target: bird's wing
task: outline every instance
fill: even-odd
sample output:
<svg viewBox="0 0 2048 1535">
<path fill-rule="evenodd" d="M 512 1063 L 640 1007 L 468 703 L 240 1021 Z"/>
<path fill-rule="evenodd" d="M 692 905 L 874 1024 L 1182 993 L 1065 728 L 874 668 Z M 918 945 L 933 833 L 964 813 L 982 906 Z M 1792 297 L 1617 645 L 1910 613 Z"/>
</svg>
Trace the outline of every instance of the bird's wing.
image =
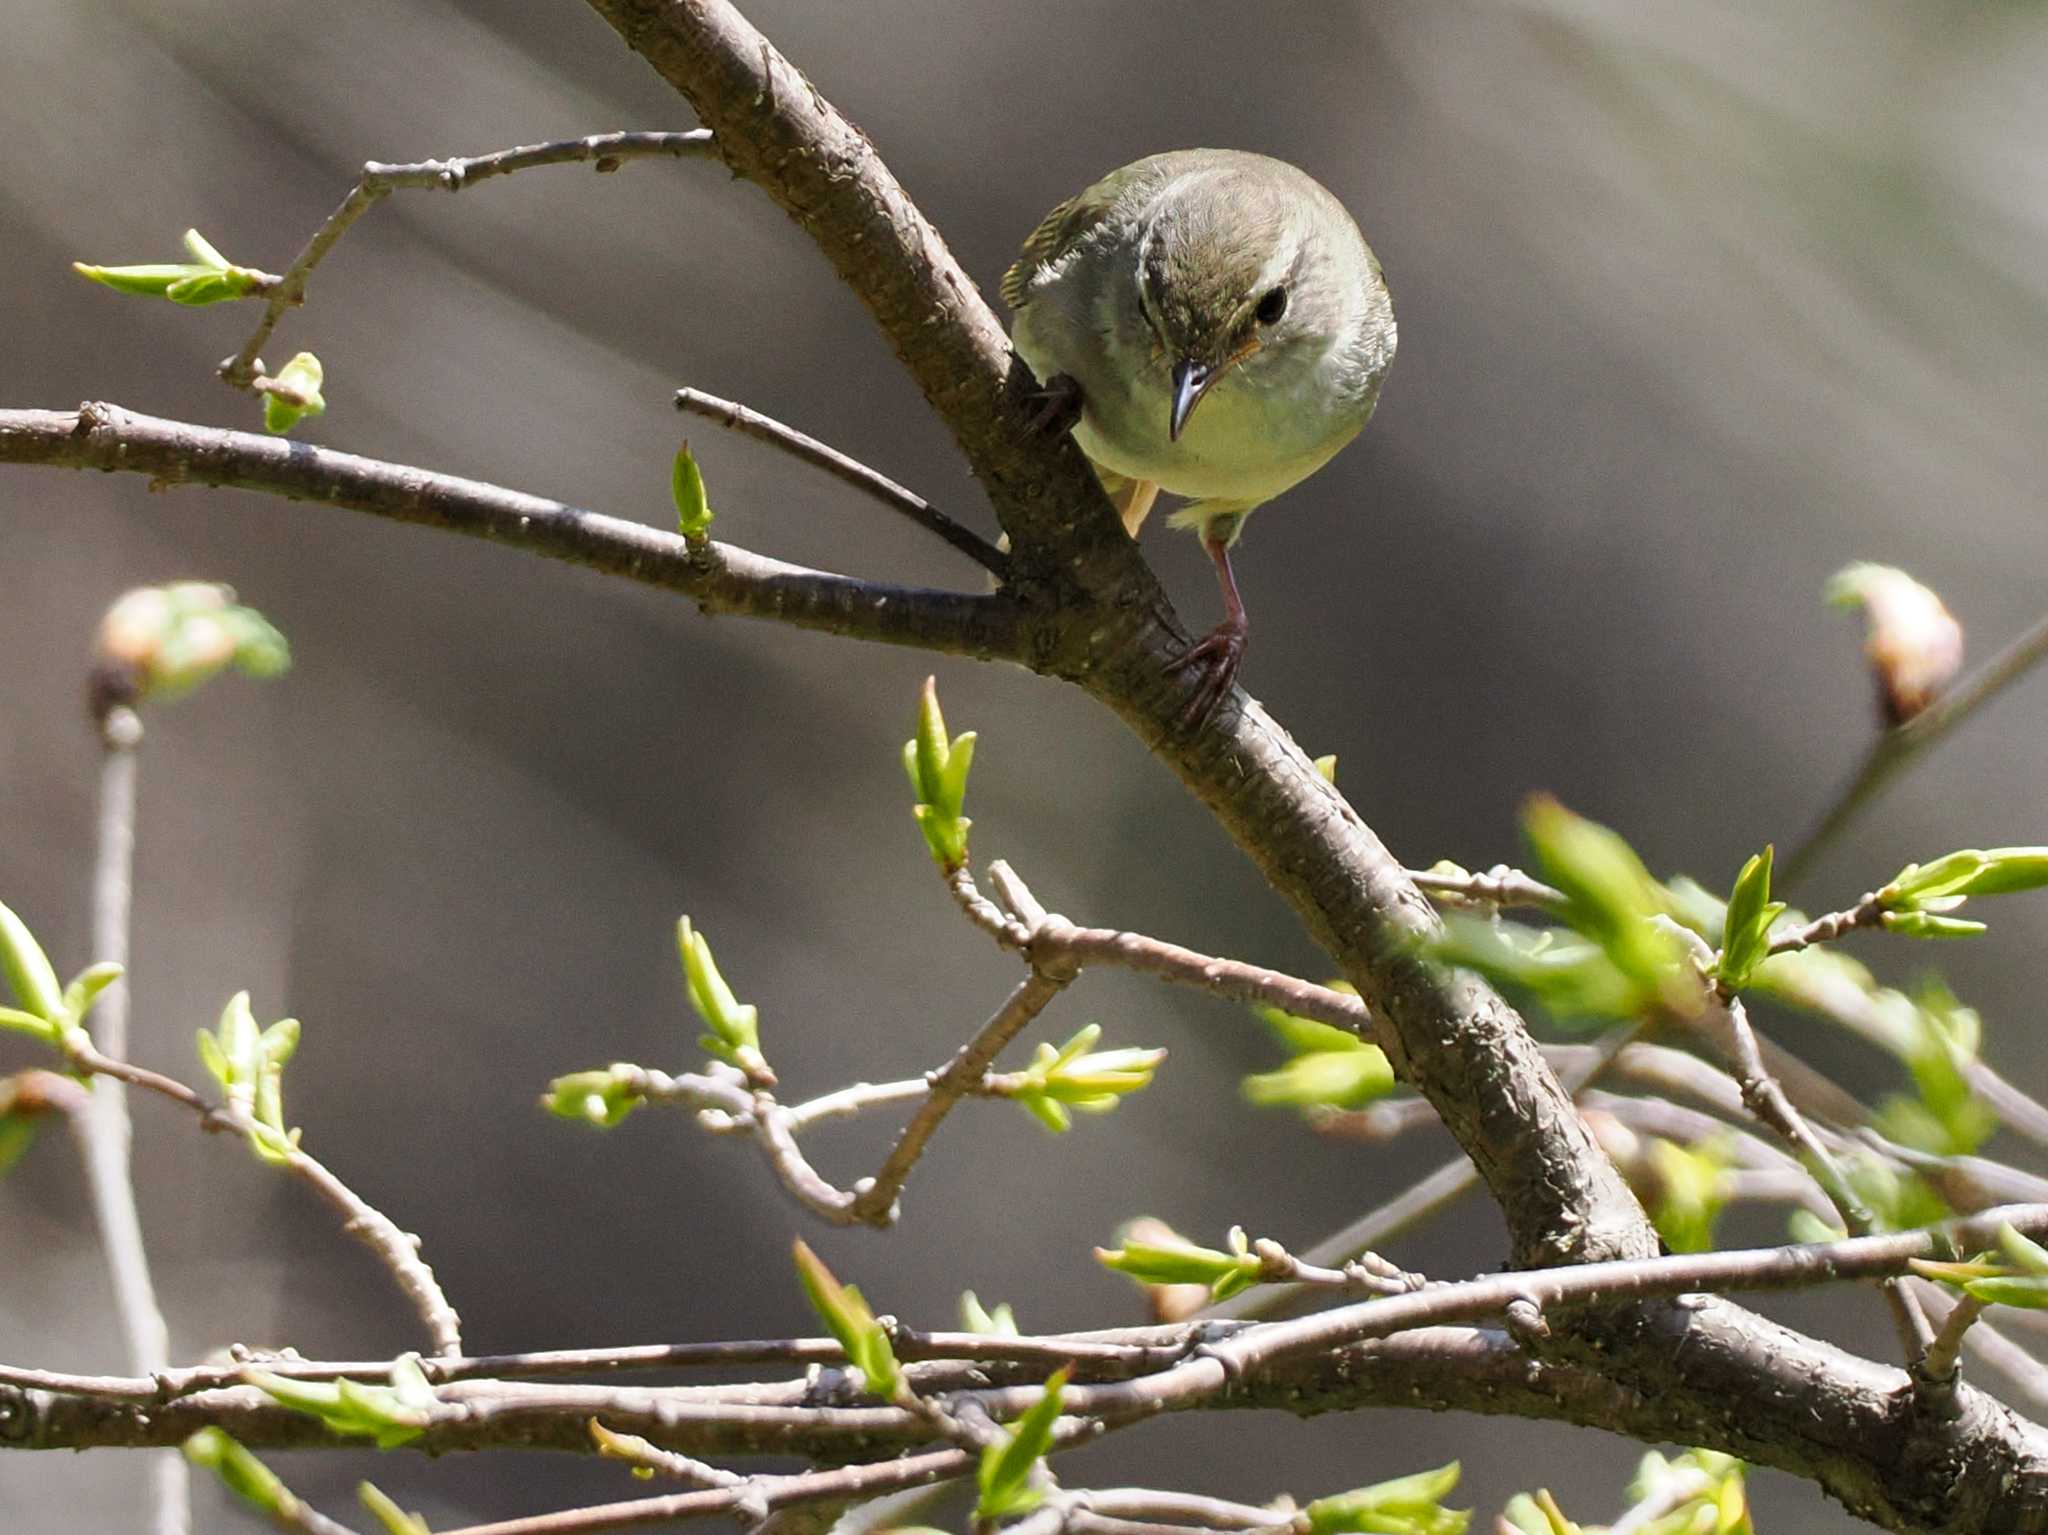
<svg viewBox="0 0 2048 1535">
<path fill-rule="evenodd" d="M 1123 197 L 1141 180 L 1159 175 L 1168 156 L 1156 156 L 1116 171 L 1053 208 L 1025 241 L 1016 262 L 1004 273 L 999 291 L 1005 303 L 1012 309 L 1021 308 L 1029 299 L 1034 283 L 1043 272 L 1055 265 L 1099 227 Z"/>
</svg>

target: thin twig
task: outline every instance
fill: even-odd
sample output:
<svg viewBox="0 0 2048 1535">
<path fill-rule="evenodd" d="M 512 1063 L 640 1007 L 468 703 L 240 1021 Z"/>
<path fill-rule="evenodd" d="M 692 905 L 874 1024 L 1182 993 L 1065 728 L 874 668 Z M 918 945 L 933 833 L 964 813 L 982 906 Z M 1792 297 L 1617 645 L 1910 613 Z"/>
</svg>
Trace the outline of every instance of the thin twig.
<svg viewBox="0 0 2048 1535">
<path fill-rule="evenodd" d="M 363 1242 L 377 1255 L 420 1316 L 437 1355 L 461 1354 L 460 1321 L 429 1267 L 419 1255 L 419 1241 L 362 1198 L 318 1160 L 294 1145 L 279 1150 L 279 1164 L 315 1190 L 343 1219 L 343 1231 Z M 243 1137 L 259 1135 L 263 1128 L 233 1104 L 214 1106 L 174 1079 L 113 1059 L 82 1038 L 75 1037 L 64 1046 L 67 1060 L 73 1069 L 147 1088 L 197 1113 L 203 1129 L 232 1131 Z"/>
<path fill-rule="evenodd" d="M 1959 1297 L 1923 1351 L 1912 1372 L 1919 1406 L 1944 1416 L 1953 1412 L 1963 1339 L 1988 1304 L 1966 1293 Z"/>
<path fill-rule="evenodd" d="M 1218 1335 L 1211 1323 L 1180 1330 L 1178 1337 L 1201 1346 L 1150 1374 L 1103 1383 L 1070 1383 L 1064 1402 L 1069 1414 L 1114 1425 L 1141 1420 L 1162 1409 L 1233 1405 L 1254 1399 L 1267 1371 L 1285 1378 L 1294 1361 L 1333 1358 L 1333 1351 L 1405 1333 L 1501 1317 L 1514 1304 L 1541 1312 L 1583 1303 L 1623 1303 L 1675 1295 L 1792 1288 L 1897 1275 L 1913 1260 L 1990 1246 L 2003 1223 L 2033 1234 L 2048 1233 L 2048 1205 L 2006 1207 L 1923 1229 L 1795 1246 L 1668 1256 L 1502 1273 L 1340 1307 L 1297 1320 L 1236 1327 Z M 820 1404 L 802 1379 L 775 1386 L 640 1390 L 575 1385 L 515 1386 L 488 1380 L 437 1388 L 445 1413 L 416 1444 L 429 1452 L 496 1442 L 587 1444 L 587 1418 L 600 1413 L 689 1453 L 832 1453 L 832 1446 L 865 1454 L 927 1442 L 933 1427 L 922 1414 L 900 1407 L 842 1407 Z M 142 1412 L 72 1414 L 70 1435 L 54 1443 L 151 1443 L 189 1432 L 195 1412 L 275 1447 L 333 1442 L 317 1422 L 265 1404 L 259 1393 L 245 1390 L 209 1393 Z M 999 1422 L 1013 1418 L 1043 1395 L 1037 1384 L 976 1389 L 966 1384 L 949 1400 L 960 1411 L 972 1405 Z M 661 1502 L 668 1518 L 725 1508 L 723 1504 Z M 70 1397 L 46 1396 L 37 1411 L 50 1419 Z M 131 1400 L 156 1384 L 138 1379 L 126 1388 Z M 981 1339 L 993 1351 L 1017 1340 Z M 1872 1380 L 1870 1388 L 1883 1398 L 1891 1389 Z M 633 1505 L 645 1516 L 657 1505 Z"/>
<path fill-rule="evenodd" d="M 929 1092 L 908 1122 L 877 1173 L 858 1188 L 854 1207 L 855 1217 L 880 1226 L 893 1219 L 898 1194 L 932 1135 L 960 1098 L 982 1081 L 994 1059 L 1066 987 L 1075 972 L 1052 972 L 1035 966 L 978 1033 L 931 1079 Z"/>
<path fill-rule="evenodd" d="M 1851 931 L 1881 925 L 1885 908 L 1876 892 L 1866 894 L 1853 906 L 1817 917 L 1799 927 L 1773 935 L 1766 957 L 1796 952 L 1815 945 L 1831 941 Z"/>
<path fill-rule="evenodd" d="M 601 1456 L 623 1460 L 652 1472 L 702 1487 L 732 1487 L 744 1484 L 748 1478 L 743 1475 L 675 1451 L 665 1450 L 640 1436 L 613 1432 L 593 1416 L 589 1425 L 592 1438 Z"/>
<path fill-rule="evenodd" d="M 1796 1148 L 1853 1233 L 1862 1234 L 1875 1228 L 1874 1217 L 1849 1185 L 1838 1163 L 1764 1065 L 1757 1041 L 1740 997 L 1728 997 L 1721 1008 L 1727 1024 L 1732 1066 L 1745 1104 L 1756 1117 Z"/>
<path fill-rule="evenodd" d="M 1896 776 L 2002 691 L 2048 657 L 2048 618 L 2044 618 L 2017 638 L 1987 664 L 1964 679 L 1918 716 L 1878 736 L 1857 770 L 1811 832 L 1779 863 L 1779 887 L 1788 890 Z"/>
<path fill-rule="evenodd" d="M 140 1374 L 155 1374 L 169 1365 L 169 1330 L 156 1295 L 136 1202 L 132 1170 L 132 1124 L 121 1079 L 104 1074 L 94 1081 L 90 1106 L 70 1120 L 78 1136 L 130 1368 Z M 93 952 L 97 960 L 128 969 L 139 758 L 143 729 L 139 715 L 128 705 L 111 701 L 97 720 L 102 748 L 96 858 L 93 881 Z M 181 1452 L 165 1451 L 151 1456 L 149 1521 L 157 1535 L 185 1535 L 191 1524 L 190 1470 Z M 104 1050 L 116 1058 L 127 1056 L 130 983 L 124 974 L 100 994 L 92 1016 L 92 1028 Z"/>
<path fill-rule="evenodd" d="M 1610 1261 L 1504 1274 L 1364 1302 L 1240 1330 L 1164 1372 L 1119 1384 L 1072 1386 L 1062 1400 L 1069 1410 L 1111 1421 L 1184 1406 L 1247 1375 L 1285 1360 L 1412 1328 L 1501 1316 L 1512 1302 L 1528 1301 L 1541 1311 L 1595 1299 L 1604 1303 L 1690 1293 L 1789 1288 L 1825 1281 L 1895 1277 L 1916 1257 L 1986 1246 L 1995 1241 L 2000 1222 L 2048 1229 L 2048 1205 L 2006 1207 L 1934 1226 L 1815 1244 Z M 1031 1399 L 1029 1390 L 991 1393 L 991 1411 L 1007 1413 Z"/>
<path fill-rule="evenodd" d="M 2014 1399 L 2036 1420 L 2048 1415 L 2048 1379 L 2044 1379 L 2044 1362 L 1993 1324 L 1980 1318 L 1963 1336 L 1963 1350 L 2002 1378 L 2012 1390 L 2000 1394 Z M 1944 1322 L 1958 1300 L 1954 1293 L 1934 1283 L 1916 1278 L 1907 1281 L 1921 1300 Z M 2009 1307 L 2001 1315 L 2001 1324 L 2023 1326 L 2040 1318 L 2042 1313 Z"/>
<path fill-rule="evenodd" d="M 628 160 L 653 157 L 677 158 L 707 156 L 715 152 L 712 136 L 706 129 L 683 132 L 619 132 L 517 147 L 479 156 L 401 164 L 366 163 L 350 192 L 317 230 L 276 283 L 268 287 L 263 314 L 242 348 L 219 365 L 220 377 L 236 388 L 259 389 L 267 381 L 259 354 L 287 310 L 303 302 L 307 282 L 312 272 L 359 217 L 396 189 L 421 188 L 458 191 L 475 182 L 542 165 L 594 162 L 599 171 L 609 171 Z"/>
<path fill-rule="evenodd" d="M 766 1364 L 796 1368 L 844 1363 L 844 1348 L 831 1337 L 812 1337 L 540 1351 L 482 1356 L 422 1358 L 419 1366 L 431 1383 L 619 1373 L 635 1371 L 726 1370 Z M 1162 1367 L 1183 1356 L 1189 1339 L 1185 1328 L 1153 1326 L 1031 1337 L 1010 1337 L 950 1331 L 922 1332 L 899 1324 L 890 1334 L 897 1356 L 907 1364 L 970 1362 L 979 1368 L 1012 1367 L 1042 1376 L 1066 1366 L 1080 1379 L 1120 1379 Z M 234 1387 L 251 1364 L 284 1378 L 307 1381 L 388 1379 L 392 1360 L 322 1361 L 237 1350 L 231 1362 L 171 1369 L 153 1377 L 94 1376 L 0 1365 L 0 1386 L 122 1401 L 161 1401 Z"/>
<path fill-rule="evenodd" d="M 1425 893 L 1448 904 L 1471 904 L 1497 908 L 1529 907 L 1559 913 L 1568 903 L 1565 893 L 1507 865 L 1497 865 L 1482 873 L 1452 872 L 1436 869 L 1408 869 L 1408 878 Z"/>
<path fill-rule="evenodd" d="M 144 473 L 158 487 L 194 483 L 258 490 L 481 538 L 688 596 L 706 613 L 738 613 L 847 636 L 985 658 L 1021 656 L 1021 614 L 1002 594 L 966 594 L 874 583 L 791 565 L 708 539 L 696 540 L 486 483 L 337 452 L 316 445 L 153 418 L 102 403 L 89 403 L 74 411 L 0 410 L 0 462 Z"/>
<path fill-rule="evenodd" d="M 1264 1237 L 1254 1242 L 1252 1252 L 1262 1260 L 1261 1283 L 1288 1284 L 1327 1290 L 1355 1291 L 1381 1295 L 1401 1294 L 1421 1288 L 1427 1281 L 1421 1275 L 1404 1271 L 1369 1249 L 1336 1267 L 1314 1263 L 1287 1251 L 1279 1242 Z"/>
<path fill-rule="evenodd" d="M 1212 1497 L 1175 1491 L 1132 1487 L 1128 1488 L 1091 1488 L 1075 1494 L 1087 1511 L 1122 1520 L 1146 1520 L 1220 1530 L 1256 1530 L 1288 1525 L 1293 1512 Z"/>
<path fill-rule="evenodd" d="M 889 1225 L 895 1218 L 895 1198 L 932 1132 L 957 1100 L 965 1096 L 1010 1097 L 1026 1082 L 1023 1074 L 999 1074 L 961 1064 L 970 1053 L 984 1065 L 1051 999 L 1034 996 L 1035 1005 L 1022 1015 L 1012 1011 L 1016 995 L 946 1067 L 920 1078 L 880 1084 L 858 1084 L 788 1107 L 735 1071 L 715 1063 L 706 1072 L 676 1075 L 624 1063 L 608 1068 L 613 1081 L 626 1092 L 650 1102 L 676 1103 L 697 1111 L 700 1125 L 715 1134 L 744 1134 L 753 1138 L 781 1184 L 801 1205 L 834 1224 Z M 796 1137 L 819 1122 L 911 1101 L 919 1105 L 880 1171 L 851 1190 L 839 1187 L 820 1173 L 800 1148 Z M 887 1200 L 870 1191 L 887 1187 Z"/>
<path fill-rule="evenodd" d="M 950 1448 L 891 1460 L 786 1476 L 752 1476 L 739 1485 L 627 1502 L 591 1506 L 552 1514 L 460 1527 L 444 1535 L 596 1535 L 596 1532 L 739 1513 L 756 1523 L 782 1509 L 822 1500 L 860 1498 L 958 1477 L 972 1470 L 977 1459 L 965 1450 Z"/>
<path fill-rule="evenodd" d="M 1147 935 L 1114 929 L 1077 927 L 1058 915 L 1044 912 L 1012 868 L 1000 860 L 989 864 L 989 876 L 1014 904 L 1032 909 L 1036 919 L 1027 921 L 1004 910 L 982 893 L 966 867 L 948 873 L 948 887 L 968 918 L 1005 948 L 1037 962 L 1078 968 L 1100 964 L 1147 973 L 1233 1001 L 1268 1005 L 1372 1039 L 1372 1015 L 1359 997 L 1260 966 L 1204 954 Z"/>
<path fill-rule="evenodd" d="M 743 404 L 687 387 L 676 390 L 675 403 L 678 409 L 710 419 L 730 429 L 768 443 L 855 488 L 935 534 L 1001 580 L 1008 576 L 1008 557 L 998 547 L 931 505 L 928 501 L 869 466 L 828 445 Z"/>
<path fill-rule="evenodd" d="M 878 1108 L 889 1107 L 922 1099 L 929 1091 L 929 1081 L 921 1077 L 883 1083 L 857 1083 L 787 1107 L 788 1122 L 793 1130 L 801 1132 L 826 1121 L 852 1116 Z"/>
<path fill-rule="evenodd" d="M 1725 1054 L 1735 1075 L 1745 1107 L 1795 1149 L 1852 1234 L 1861 1235 L 1876 1230 L 1875 1218 L 1848 1182 L 1835 1158 L 1768 1070 L 1741 998 L 1718 983 L 1707 990 L 1712 1005 L 1692 1022 Z M 1890 1277 L 1881 1286 L 1908 1360 L 1920 1358 L 1933 1336 L 1923 1310 L 1909 1289 Z M 1711 949 L 1699 935 L 1672 925 L 1703 966 L 1715 958 Z"/>
<path fill-rule="evenodd" d="M 857 1195 L 830 1182 L 809 1162 L 795 1140 L 797 1125 L 793 1111 L 777 1103 L 770 1092 L 753 1087 L 741 1072 L 715 1062 L 706 1072 L 675 1075 L 621 1063 L 610 1068 L 613 1078 L 627 1091 L 650 1102 L 677 1103 L 697 1111 L 706 1127 L 720 1133 L 745 1132 L 752 1136 L 780 1184 L 803 1206 L 833 1224 L 849 1225 L 863 1218 L 856 1212 Z"/>
</svg>

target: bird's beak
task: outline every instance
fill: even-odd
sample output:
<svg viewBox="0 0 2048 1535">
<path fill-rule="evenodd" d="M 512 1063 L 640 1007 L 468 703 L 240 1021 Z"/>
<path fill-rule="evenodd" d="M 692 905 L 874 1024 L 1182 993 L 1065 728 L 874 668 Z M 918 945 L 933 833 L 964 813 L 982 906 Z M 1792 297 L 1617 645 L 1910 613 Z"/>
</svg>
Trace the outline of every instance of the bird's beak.
<svg viewBox="0 0 2048 1535">
<path fill-rule="evenodd" d="M 1194 409 L 1213 382 L 1220 376 L 1222 369 L 1211 367 L 1193 359 L 1184 358 L 1174 365 L 1171 376 L 1172 392 L 1169 422 L 1169 439 L 1177 441 Z"/>
</svg>

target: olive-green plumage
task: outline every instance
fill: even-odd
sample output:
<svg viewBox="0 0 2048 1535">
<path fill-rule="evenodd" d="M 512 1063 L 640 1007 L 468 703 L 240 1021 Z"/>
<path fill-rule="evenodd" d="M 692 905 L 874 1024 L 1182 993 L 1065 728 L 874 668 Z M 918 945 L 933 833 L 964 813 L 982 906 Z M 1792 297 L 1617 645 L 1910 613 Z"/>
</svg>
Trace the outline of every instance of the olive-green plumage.
<svg viewBox="0 0 2048 1535">
<path fill-rule="evenodd" d="M 1229 617 L 1189 658 L 1214 658 L 1218 697 L 1243 649 L 1243 621 L 1226 555 L 1248 513 L 1324 465 L 1369 420 L 1397 344 L 1391 300 L 1379 263 L 1342 204 L 1313 178 L 1285 162 L 1243 151 L 1198 149 L 1155 155 L 1119 169 L 1050 211 L 1001 281 L 1017 352 L 1042 384 L 1079 394 L 1073 433 L 1119 502 L 1134 535 L 1158 489 L 1189 500 L 1171 522 L 1200 531 L 1217 562 Z"/>
</svg>

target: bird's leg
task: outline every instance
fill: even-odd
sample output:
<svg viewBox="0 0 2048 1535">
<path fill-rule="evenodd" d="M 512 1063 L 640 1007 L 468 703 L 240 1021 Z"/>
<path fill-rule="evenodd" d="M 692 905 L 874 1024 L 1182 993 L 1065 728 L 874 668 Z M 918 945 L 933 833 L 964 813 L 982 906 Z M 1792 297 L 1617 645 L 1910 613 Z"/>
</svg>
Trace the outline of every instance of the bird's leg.
<svg viewBox="0 0 2048 1535">
<path fill-rule="evenodd" d="M 1036 436 L 1055 437 L 1071 430 L 1080 420 L 1084 404 L 1080 383 L 1069 374 L 1061 373 L 1053 376 L 1026 397 L 1029 402 L 1027 421 L 1029 431 Z"/>
<path fill-rule="evenodd" d="M 1233 683 L 1247 643 L 1248 621 L 1232 570 L 1227 539 L 1217 536 L 1204 537 L 1204 546 L 1216 567 L 1225 610 L 1223 622 L 1169 664 L 1168 671 L 1177 671 L 1200 663 L 1205 673 L 1182 715 L 1183 726 L 1190 728 L 1205 724 Z"/>
</svg>

